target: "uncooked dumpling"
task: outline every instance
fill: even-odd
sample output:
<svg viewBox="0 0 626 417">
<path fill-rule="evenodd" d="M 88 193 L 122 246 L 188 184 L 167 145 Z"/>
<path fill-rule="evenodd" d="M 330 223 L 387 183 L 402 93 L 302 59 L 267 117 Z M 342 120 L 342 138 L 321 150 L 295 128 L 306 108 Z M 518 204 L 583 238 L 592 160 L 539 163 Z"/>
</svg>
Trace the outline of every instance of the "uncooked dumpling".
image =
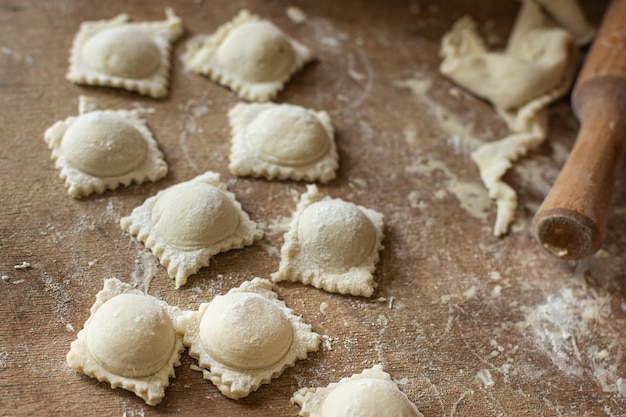
<svg viewBox="0 0 626 417">
<path fill-rule="evenodd" d="M 320 336 L 311 330 L 311 326 L 302 322 L 301 317 L 294 315 L 271 289 L 271 282 L 266 279 L 255 278 L 223 295 L 215 297 L 210 303 L 201 304 L 198 311 L 187 312 L 178 320 L 176 326 L 185 334 L 184 344 L 189 347 L 189 354 L 196 359 L 205 378 L 214 383 L 225 396 L 235 400 L 246 396 L 282 373 L 284 369 L 294 365 L 297 359 L 305 359 L 308 353 L 319 349 Z"/>
<path fill-rule="evenodd" d="M 372 368 L 364 370 L 361 374 L 356 374 L 349 378 L 345 378 L 337 383 L 332 383 L 326 387 L 314 388 L 304 388 L 294 394 L 293 401 L 302 407 L 300 415 L 306 417 L 424 417 L 417 408 L 382 369 L 381 365 L 376 365 Z"/>
<path fill-rule="evenodd" d="M 75 198 L 88 195 L 94 192 L 101 193 L 108 189 L 115 189 L 122 185 L 158 180 L 166 175 L 168 170 L 165 160 L 144 120 L 140 118 L 137 111 L 115 110 L 95 110 L 95 102 L 81 96 L 79 108 L 81 114 L 56 123 L 45 132 L 44 138 L 52 152 L 52 157 L 61 171 L 60 176 L 64 179 L 70 195 Z"/>
<path fill-rule="evenodd" d="M 128 15 L 122 14 L 110 20 L 83 22 L 73 42 L 67 79 L 79 84 L 116 87 L 138 92 L 156 98 L 161 98 L 167 95 L 171 44 L 184 33 L 181 20 L 171 9 L 166 9 L 167 20 L 159 22 L 130 23 Z"/>
<path fill-rule="evenodd" d="M 285 235 L 279 270 L 270 277 L 276 282 L 284 280 L 297 281 L 331 292 L 371 297 L 376 286 L 372 273 L 379 258 L 379 251 L 383 248 L 382 244 L 384 224 L 383 215 L 373 210 L 341 200 L 322 196 L 315 185 L 310 185 L 302 196 L 292 220 L 289 231 Z"/>
<path fill-rule="evenodd" d="M 334 139 L 334 130 L 327 112 L 318 112 L 298 106 L 287 104 L 263 103 L 238 103 L 229 112 L 229 118 L 232 130 L 232 142 L 229 168 L 233 174 L 242 176 L 249 175 L 271 179 L 287 179 L 328 182 L 335 177 L 338 166 L 338 155 Z"/>
<path fill-rule="evenodd" d="M 174 376 L 174 367 L 180 365 L 179 359 L 183 350 L 182 333 L 177 333 L 172 320 L 181 314 L 180 310 L 142 292 L 116 279 L 106 279 L 103 290 L 98 293 L 89 318 L 73 343 L 67 356 L 67 363 L 74 369 L 98 380 L 109 382 L 113 388 L 120 387 L 133 392 L 151 406 L 158 404 L 165 395 L 164 390 L 169 384 L 169 378 Z"/>
<path fill-rule="evenodd" d="M 218 173 L 207 172 L 191 180 L 170 187 L 149 198 L 140 206 L 135 208 L 130 215 L 121 219 L 121 226 L 145 244 L 159 259 L 161 263 L 167 268 L 169 276 L 175 279 L 176 289 L 185 284 L 189 276 L 195 273 L 202 267 L 208 265 L 211 258 L 218 253 L 240 248 L 251 244 L 262 237 L 263 233 L 242 209 L 240 204 L 221 181 Z"/>
<path fill-rule="evenodd" d="M 310 49 L 287 35 L 272 23 L 248 12 L 243 9 L 233 20 L 223 25 L 213 35 L 202 35 L 192 38 L 187 45 L 187 50 L 181 59 L 188 70 L 208 76 L 216 82 L 233 90 L 242 98 L 254 101 L 267 101 L 275 97 L 292 75 L 305 64 L 313 59 L 313 54 Z"/>
</svg>

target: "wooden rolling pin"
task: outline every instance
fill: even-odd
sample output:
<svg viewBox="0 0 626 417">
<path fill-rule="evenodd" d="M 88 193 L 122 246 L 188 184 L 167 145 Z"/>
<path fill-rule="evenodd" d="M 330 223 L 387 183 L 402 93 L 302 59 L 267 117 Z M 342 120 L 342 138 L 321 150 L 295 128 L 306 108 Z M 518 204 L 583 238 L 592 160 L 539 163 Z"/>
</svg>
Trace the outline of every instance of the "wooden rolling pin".
<svg viewBox="0 0 626 417">
<path fill-rule="evenodd" d="M 626 0 L 613 0 L 606 11 L 600 28 L 573 89 L 572 103 L 575 114 L 581 122 L 581 127 L 572 151 L 550 192 L 537 212 L 533 221 L 533 229 L 537 238 L 546 250 L 558 257 L 569 259 L 579 259 L 593 254 L 602 246 L 606 232 L 607 220 L 617 174 L 626 149 Z"/>
</svg>

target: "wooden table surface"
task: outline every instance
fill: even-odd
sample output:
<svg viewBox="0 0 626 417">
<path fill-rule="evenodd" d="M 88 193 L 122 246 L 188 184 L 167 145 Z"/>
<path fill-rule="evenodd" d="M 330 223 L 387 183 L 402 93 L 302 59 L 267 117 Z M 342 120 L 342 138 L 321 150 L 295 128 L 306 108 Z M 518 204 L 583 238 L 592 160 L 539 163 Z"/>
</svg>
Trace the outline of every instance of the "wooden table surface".
<svg viewBox="0 0 626 417">
<path fill-rule="evenodd" d="M 520 206 L 510 234 L 500 239 L 491 235 L 496 212 L 468 155 L 478 144 L 500 138 L 508 131 L 489 105 L 462 92 L 438 73 L 440 39 L 458 17 L 471 14 L 493 47 L 503 46 L 517 11 L 517 2 L 319 1 L 170 1 L 112 0 L 104 2 L 3 0 L 0 6 L 0 273 L 5 277 L 0 284 L 0 416 L 139 416 L 168 414 L 186 416 L 297 416 L 300 408 L 289 401 L 299 387 L 324 386 L 380 362 L 425 416 L 626 416 L 626 170 L 622 168 L 604 247 L 597 255 L 578 262 L 561 261 L 542 251 L 530 233 L 530 220 L 567 156 L 578 127 L 567 98 L 550 107 L 550 140 L 517 163 L 506 178 L 519 193 Z M 336 128 L 340 160 L 339 178 L 319 188 L 324 193 L 376 209 L 386 215 L 385 245 L 375 276 L 379 285 L 372 299 L 335 295 L 295 283 L 274 285 L 279 296 L 323 337 L 322 348 L 243 400 L 231 401 L 189 367 L 196 362 L 185 354 L 160 406 L 150 407 L 133 394 L 79 374 L 68 367 L 64 359 L 105 278 L 115 277 L 143 288 L 150 279 L 149 293 L 183 309 L 192 309 L 256 276 L 267 277 L 278 268 L 282 234 L 277 226 L 289 218 L 305 183 L 235 177 L 227 171 L 230 133 L 226 112 L 239 101 L 233 93 L 200 76 L 185 72 L 179 59 L 190 36 L 215 30 L 244 7 L 267 18 L 316 51 L 319 59 L 298 73 L 276 100 L 328 111 Z M 247 211 L 267 231 L 263 242 L 219 255 L 179 290 L 147 249 L 119 228 L 119 219 L 156 192 L 209 170 L 219 172 Z M 142 109 L 170 167 L 169 175 L 158 182 L 132 186 L 78 200 L 69 197 L 42 138 L 46 127 L 76 113 L 79 95 L 94 97 L 100 109 Z M 161 20 L 168 4 L 183 18 L 186 35 L 175 44 L 170 95 L 162 101 L 115 89 L 77 86 L 65 80 L 70 45 L 80 23 L 127 13 L 136 21 Z M 585 8 L 592 23 L 598 24 L 606 3 L 585 1 Z M 298 6 L 307 17 L 299 23 L 287 15 L 288 6 Z M 29 269 L 13 268 L 28 261 Z"/>
</svg>

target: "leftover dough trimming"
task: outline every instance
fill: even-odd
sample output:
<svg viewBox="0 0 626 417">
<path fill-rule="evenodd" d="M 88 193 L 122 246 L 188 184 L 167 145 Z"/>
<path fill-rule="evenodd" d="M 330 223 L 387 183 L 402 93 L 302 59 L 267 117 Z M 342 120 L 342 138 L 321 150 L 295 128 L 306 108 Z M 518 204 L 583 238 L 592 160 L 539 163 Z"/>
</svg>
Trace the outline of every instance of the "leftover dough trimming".
<svg viewBox="0 0 626 417">
<path fill-rule="evenodd" d="M 253 101 L 267 101 L 273 99 L 295 72 L 314 58 L 313 52 L 306 46 L 286 34 L 271 22 L 251 13 L 243 8 L 230 22 L 223 25 L 210 35 L 199 35 L 189 40 L 182 60 L 188 70 L 208 76 L 214 81 L 232 90 L 241 98 Z"/>
<path fill-rule="evenodd" d="M 168 171 L 167 163 L 144 119 L 140 118 L 137 110 L 96 110 L 94 100 L 81 96 L 79 100 L 79 116 L 59 121 L 46 130 L 44 138 L 48 146 L 52 151 L 52 157 L 68 190 L 69 195 L 76 198 L 94 193 L 102 193 L 108 189 L 113 190 L 122 185 L 127 186 L 133 183 L 140 183 L 148 181 L 155 181 L 164 177 Z"/>
<path fill-rule="evenodd" d="M 177 320 L 176 325 L 179 330 L 184 333 L 184 344 L 189 347 L 189 354 L 197 359 L 204 378 L 210 380 L 226 396 L 233 399 L 238 399 L 246 396 L 282 373 L 284 369 L 295 365 L 296 360 L 306 358 L 308 353 L 319 350 L 320 336 L 316 333 L 287 307 L 273 291 L 269 280 L 257 277 L 231 290 L 226 295 L 218 295 L 209 303 L 202 303 L 197 311 L 187 312 Z"/>
<path fill-rule="evenodd" d="M 70 66 L 66 77 L 70 81 L 80 84 L 121 88 L 156 98 L 166 97 L 169 81 L 171 44 L 183 34 L 182 21 L 169 7 L 166 11 L 166 20 L 155 22 L 130 22 L 129 15 L 121 14 L 110 20 L 83 22 L 74 39 L 70 55 Z"/>
<path fill-rule="evenodd" d="M 149 198 L 140 206 L 135 208 L 130 215 L 121 219 L 121 227 L 139 240 L 158 257 L 161 264 L 167 268 L 169 276 L 175 279 L 176 289 L 185 284 L 189 276 L 197 272 L 201 267 L 208 266 L 211 258 L 218 253 L 250 245 L 255 241 L 262 238 L 263 232 L 242 208 L 233 193 L 229 192 L 217 173 L 208 171 L 191 180 L 174 185 Z"/>
<path fill-rule="evenodd" d="M 514 218 L 517 205 L 517 196 L 515 191 L 501 179 L 515 160 L 543 142 L 547 135 L 547 106 L 568 92 L 573 81 L 577 65 L 578 51 L 575 40 L 567 30 L 558 27 L 547 16 L 535 0 L 524 0 L 504 52 L 489 52 L 472 19 L 466 16 L 460 19 L 442 39 L 441 53 L 443 60 L 439 70 L 461 86 L 478 96 L 489 100 L 506 123 L 512 134 L 500 140 L 484 144 L 472 153 L 472 158 L 479 168 L 481 178 L 489 191 L 490 197 L 496 201 L 497 213 L 494 234 L 498 236 L 505 234 Z M 578 8 L 574 0 L 551 4 L 550 11 L 553 16 L 573 15 L 570 10 Z M 584 27 L 577 28 L 578 38 L 582 40 L 590 38 Z M 556 19 L 567 22 L 568 18 Z"/>
<path fill-rule="evenodd" d="M 384 216 L 377 211 L 342 200 L 323 196 L 315 185 L 308 185 L 307 190 L 301 197 L 288 230 L 284 237 L 279 270 L 271 275 L 272 280 L 276 282 L 285 280 L 298 281 L 330 292 L 368 297 L 372 295 L 377 285 L 372 276 L 379 258 L 379 252 L 383 249 L 382 240 L 384 236 Z"/>
<path fill-rule="evenodd" d="M 148 404 L 153 406 L 158 404 L 165 395 L 164 389 L 169 385 L 169 378 L 175 376 L 174 367 L 180 365 L 180 355 L 184 349 L 182 333 L 175 331 L 174 321 L 181 311 L 114 278 L 104 280 L 104 287 L 96 296 L 96 300 L 91 309 L 91 314 L 67 354 L 67 363 L 74 369 L 90 377 L 110 383 L 112 388 L 120 387 L 133 392 Z"/>
<path fill-rule="evenodd" d="M 248 175 L 270 179 L 286 179 L 327 182 L 335 178 L 338 162 L 338 154 L 334 138 L 334 130 L 328 113 L 324 111 L 316 111 L 302 107 L 288 104 L 262 103 L 238 103 L 228 113 L 232 133 L 229 169 L 233 174 L 241 176 Z"/>
</svg>

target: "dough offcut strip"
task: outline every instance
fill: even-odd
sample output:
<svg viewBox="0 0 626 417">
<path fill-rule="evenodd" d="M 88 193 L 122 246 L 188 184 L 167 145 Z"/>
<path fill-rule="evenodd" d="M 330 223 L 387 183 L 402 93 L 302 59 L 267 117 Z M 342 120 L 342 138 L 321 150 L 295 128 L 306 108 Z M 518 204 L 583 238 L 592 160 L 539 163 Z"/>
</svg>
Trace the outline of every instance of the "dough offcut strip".
<svg viewBox="0 0 626 417">
<path fill-rule="evenodd" d="M 606 233 L 607 219 L 618 169 L 626 151 L 626 52 L 626 0 L 614 0 L 605 13 L 604 20 L 577 81 L 572 96 L 573 109 L 581 122 L 581 128 L 572 151 L 556 182 L 536 214 L 533 223 L 534 233 L 545 249 L 556 256 L 571 259 L 579 259 L 594 253 L 601 247 Z"/>
</svg>

